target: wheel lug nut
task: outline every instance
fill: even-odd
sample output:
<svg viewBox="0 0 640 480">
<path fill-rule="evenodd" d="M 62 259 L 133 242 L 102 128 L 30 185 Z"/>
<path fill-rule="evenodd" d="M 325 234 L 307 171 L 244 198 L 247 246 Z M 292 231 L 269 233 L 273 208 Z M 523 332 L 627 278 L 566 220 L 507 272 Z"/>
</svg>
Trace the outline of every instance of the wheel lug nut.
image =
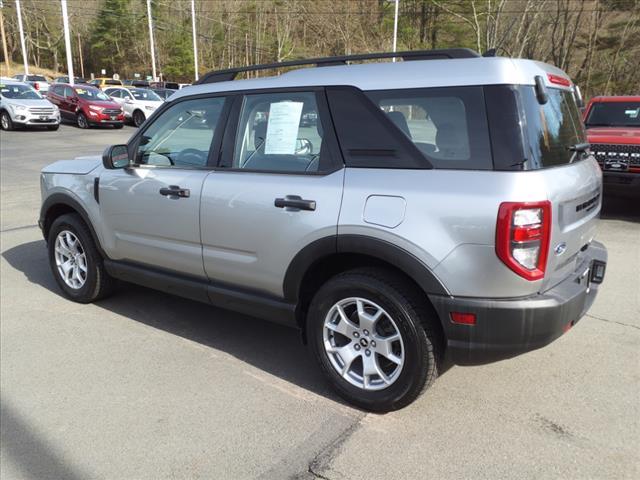
<svg viewBox="0 0 640 480">
<path fill-rule="evenodd" d="M 366 356 L 370 356 L 371 355 L 371 351 L 368 349 L 366 349 L 365 352 Z"/>
<path fill-rule="evenodd" d="M 359 351 L 361 347 L 360 346 L 359 344 L 355 344 L 354 348 L 355 348 L 356 351 Z"/>
<path fill-rule="evenodd" d="M 371 346 L 374 347 L 376 346 L 376 342 L 375 341 L 371 341 Z"/>
<path fill-rule="evenodd" d="M 355 338 L 359 338 L 359 334 L 358 332 L 354 332 L 353 334 Z"/>
<path fill-rule="evenodd" d="M 363 332 L 365 336 L 368 336 L 369 334 L 368 330 L 364 330 Z"/>
</svg>

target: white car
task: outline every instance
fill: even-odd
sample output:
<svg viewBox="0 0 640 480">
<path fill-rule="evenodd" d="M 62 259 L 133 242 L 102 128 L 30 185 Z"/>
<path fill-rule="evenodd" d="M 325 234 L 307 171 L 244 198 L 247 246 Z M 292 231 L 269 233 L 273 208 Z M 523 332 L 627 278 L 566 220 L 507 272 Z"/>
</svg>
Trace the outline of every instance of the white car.
<svg viewBox="0 0 640 480">
<path fill-rule="evenodd" d="M 17 127 L 22 126 L 45 126 L 50 130 L 58 130 L 60 122 L 60 112 L 58 108 L 29 85 L 22 82 L 3 80 L 0 83 L 0 127 L 4 130 L 12 130 Z"/>
<path fill-rule="evenodd" d="M 125 118 L 132 121 L 136 127 L 140 127 L 145 120 L 159 107 L 163 104 L 163 100 L 156 93 L 149 89 L 128 87 L 112 87 L 104 90 L 105 93 L 122 106 L 124 112 Z"/>
<path fill-rule="evenodd" d="M 26 83 L 32 86 L 36 90 L 45 93 L 49 90 L 49 84 L 47 80 L 43 75 L 38 75 L 16 74 L 18 75 L 14 75 L 13 79 L 19 82 Z"/>
</svg>

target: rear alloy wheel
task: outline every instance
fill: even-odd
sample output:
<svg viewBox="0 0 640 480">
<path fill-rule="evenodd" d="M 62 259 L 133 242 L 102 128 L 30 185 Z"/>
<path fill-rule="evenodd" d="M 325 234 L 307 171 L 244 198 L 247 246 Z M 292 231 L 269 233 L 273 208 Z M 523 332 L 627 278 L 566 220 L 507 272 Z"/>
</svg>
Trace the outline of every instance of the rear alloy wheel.
<svg viewBox="0 0 640 480">
<path fill-rule="evenodd" d="M 13 123 L 9 114 L 5 111 L 3 111 L 0 115 L 0 127 L 4 130 L 8 131 L 13 130 Z"/>
<path fill-rule="evenodd" d="M 77 123 L 78 127 L 82 129 L 85 129 L 89 128 L 89 124 L 87 119 L 85 115 L 83 113 L 79 113 L 77 117 Z"/>
<path fill-rule="evenodd" d="M 366 410 L 384 412 L 399 409 L 410 403 L 437 378 L 437 361 L 442 340 L 439 331 L 438 318 L 421 290 L 401 275 L 387 269 L 363 268 L 342 273 L 327 281 L 315 295 L 309 307 L 306 331 L 310 346 L 323 372 L 337 393 L 348 401 Z"/>
<path fill-rule="evenodd" d="M 397 379 L 404 364 L 404 348 L 399 329 L 393 319 L 382 307 L 367 299 L 353 297 L 339 301 L 331 308 L 325 318 L 323 336 L 325 352 L 335 370 L 349 383 L 365 390 L 381 390 L 393 384 Z"/>
<path fill-rule="evenodd" d="M 143 114 L 140 110 L 136 110 L 133 114 L 133 122 L 136 127 L 140 127 L 144 122 L 146 118 L 145 117 L 144 112 Z"/>
</svg>

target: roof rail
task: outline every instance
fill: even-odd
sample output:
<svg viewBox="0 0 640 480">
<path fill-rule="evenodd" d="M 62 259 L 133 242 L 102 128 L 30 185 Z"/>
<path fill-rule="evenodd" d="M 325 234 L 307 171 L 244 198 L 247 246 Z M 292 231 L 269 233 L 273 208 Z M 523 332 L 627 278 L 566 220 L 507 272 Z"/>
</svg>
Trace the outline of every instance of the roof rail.
<svg viewBox="0 0 640 480">
<path fill-rule="evenodd" d="M 466 48 L 454 48 L 450 49 L 406 51 L 400 52 L 385 52 L 349 55 L 296 60 L 275 63 L 255 65 L 208 72 L 199 79 L 194 85 L 201 84 L 222 82 L 234 80 L 238 74 L 244 72 L 265 70 L 308 65 L 314 65 L 318 67 L 326 66 L 345 65 L 349 62 L 378 59 L 395 58 L 401 58 L 405 61 L 414 60 L 449 59 L 475 58 L 480 56 L 476 51 Z"/>
</svg>

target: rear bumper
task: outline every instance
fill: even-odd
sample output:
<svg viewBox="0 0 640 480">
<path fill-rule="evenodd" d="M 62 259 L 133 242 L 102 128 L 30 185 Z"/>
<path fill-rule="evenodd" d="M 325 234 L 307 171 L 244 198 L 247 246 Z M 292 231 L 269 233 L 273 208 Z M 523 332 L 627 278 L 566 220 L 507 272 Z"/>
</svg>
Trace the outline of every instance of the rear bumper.
<svg viewBox="0 0 640 480">
<path fill-rule="evenodd" d="M 430 298 L 442 322 L 447 340 L 447 353 L 452 362 L 461 365 L 477 365 L 509 358 L 525 352 L 540 348 L 552 342 L 578 322 L 594 302 L 599 285 L 590 281 L 591 266 L 595 260 L 607 264 L 607 250 L 600 242 L 592 242 L 586 252 L 584 259 L 572 275 L 556 286 L 542 294 L 523 298 L 499 299 L 458 298 L 432 295 Z M 475 325 L 454 324 L 451 320 L 451 312 L 473 313 L 477 316 Z"/>
</svg>

